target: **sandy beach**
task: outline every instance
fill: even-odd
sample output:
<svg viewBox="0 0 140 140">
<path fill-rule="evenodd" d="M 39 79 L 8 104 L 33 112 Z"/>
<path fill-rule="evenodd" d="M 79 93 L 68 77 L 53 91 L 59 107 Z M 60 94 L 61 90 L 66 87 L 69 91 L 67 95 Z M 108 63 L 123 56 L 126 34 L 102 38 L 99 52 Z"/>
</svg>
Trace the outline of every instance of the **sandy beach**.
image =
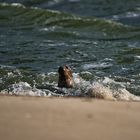
<svg viewBox="0 0 140 140">
<path fill-rule="evenodd" d="M 56 98 L 40 97 L 26 97 L 4 96 L 0 96 L 0 139 L 3 140 L 64 140 L 123 140 L 140 140 L 140 102 L 126 102 L 110 101 L 100 100 L 81 98 L 64 98 L 60 97 Z"/>
</svg>

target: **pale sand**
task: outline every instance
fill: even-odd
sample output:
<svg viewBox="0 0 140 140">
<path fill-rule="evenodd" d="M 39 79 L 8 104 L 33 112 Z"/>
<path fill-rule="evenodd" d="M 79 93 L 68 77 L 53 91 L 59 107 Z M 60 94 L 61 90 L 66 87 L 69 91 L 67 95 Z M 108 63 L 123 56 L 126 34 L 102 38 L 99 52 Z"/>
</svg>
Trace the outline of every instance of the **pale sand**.
<svg viewBox="0 0 140 140">
<path fill-rule="evenodd" d="M 0 140 L 140 140 L 140 102 L 127 102 L 109 101 L 89 99 L 71 98 L 63 98 L 57 97 L 59 98 L 35 97 L 18 97 L 0 96 Z"/>
</svg>

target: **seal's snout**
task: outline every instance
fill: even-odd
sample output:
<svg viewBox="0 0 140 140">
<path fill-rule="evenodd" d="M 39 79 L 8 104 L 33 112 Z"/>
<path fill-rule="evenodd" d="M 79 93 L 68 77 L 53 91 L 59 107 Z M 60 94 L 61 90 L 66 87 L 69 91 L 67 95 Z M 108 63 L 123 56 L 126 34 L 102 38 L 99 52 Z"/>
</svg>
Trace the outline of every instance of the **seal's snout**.
<svg viewBox="0 0 140 140">
<path fill-rule="evenodd" d="M 70 66 L 69 68 L 66 64 L 65 66 L 62 67 L 61 65 L 58 70 L 59 76 L 58 83 L 58 87 L 72 88 L 73 86 L 73 81 L 72 70 L 70 68 Z"/>
<path fill-rule="evenodd" d="M 60 74 L 63 74 L 64 72 L 64 70 L 62 66 L 60 66 L 58 70 L 59 75 Z"/>
</svg>

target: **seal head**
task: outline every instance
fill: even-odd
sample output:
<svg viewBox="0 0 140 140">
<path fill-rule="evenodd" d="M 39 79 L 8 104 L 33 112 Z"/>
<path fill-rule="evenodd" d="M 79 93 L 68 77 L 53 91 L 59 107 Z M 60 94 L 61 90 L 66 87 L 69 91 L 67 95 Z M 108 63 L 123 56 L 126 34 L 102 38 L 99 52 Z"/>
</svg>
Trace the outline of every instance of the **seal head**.
<svg viewBox="0 0 140 140">
<path fill-rule="evenodd" d="M 61 65 L 58 70 L 59 76 L 58 83 L 58 87 L 62 87 L 61 88 L 63 87 L 68 88 L 72 88 L 73 86 L 73 81 L 72 70 L 70 68 L 70 66 L 69 68 L 66 64 L 65 66 L 62 67 Z"/>
</svg>

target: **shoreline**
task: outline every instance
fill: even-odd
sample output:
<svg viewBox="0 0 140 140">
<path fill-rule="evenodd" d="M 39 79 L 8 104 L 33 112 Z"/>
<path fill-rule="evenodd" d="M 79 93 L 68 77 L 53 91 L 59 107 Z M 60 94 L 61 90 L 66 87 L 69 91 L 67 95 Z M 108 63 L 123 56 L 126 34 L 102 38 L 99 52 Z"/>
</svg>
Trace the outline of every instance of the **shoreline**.
<svg viewBox="0 0 140 140">
<path fill-rule="evenodd" d="M 49 97 L 45 98 L 24 96 L 12 96 L 2 95 L 0 98 L 0 115 L 1 113 L 0 122 L 0 136 L 2 140 L 6 140 L 9 139 L 13 140 L 18 139 L 22 140 L 26 139 L 35 140 L 41 139 L 47 140 L 45 139 L 53 140 L 57 139 L 58 140 L 84 140 L 86 139 L 91 140 L 95 139 L 97 140 L 101 139 L 108 140 L 116 140 L 120 139 L 127 140 L 133 140 L 131 139 L 139 140 L 140 136 L 140 122 L 139 117 L 140 119 L 140 113 L 139 109 L 140 107 L 140 103 L 136 102 L 128 102 L 101 100 L 95 99 L 81 98 Z"/>
</svg>

